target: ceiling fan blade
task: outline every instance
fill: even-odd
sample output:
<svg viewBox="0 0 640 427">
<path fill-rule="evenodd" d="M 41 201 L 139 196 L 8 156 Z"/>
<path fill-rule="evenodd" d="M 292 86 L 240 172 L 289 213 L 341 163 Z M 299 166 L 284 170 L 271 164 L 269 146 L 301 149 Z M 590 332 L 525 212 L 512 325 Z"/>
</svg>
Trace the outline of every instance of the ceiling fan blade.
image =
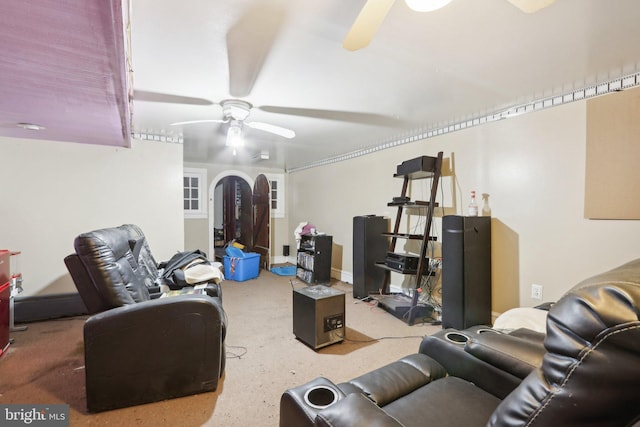
<svg viewBox="0 0 640 427">
<path fill-rule="evenodd" d="M 555 0 L 507 0 L 512 4 L 518 8 L 522 11 L 526 13 L 534 13 L 544 8 L 549 6 L 555 2 Z"/>
<path fill-rule="evenodd" d="M 208 119 L 210 120 L 197 120 L 189 121 L 175 122 L 170 124 L 170 126 L 188 125 L 192 124 L 211 123 L 224 123 L 228 122 L 228 120 L 224 120 L 220 119 L 221 120 L 212 119 Z"/>
<path fill-rule="evenodd" d="M 251 92 L 257 78 L 285 19 L 285 9 L 280 5 L 274 2 L 255 2 L 227 33 L 227 50 L 229 71 L 230 91 L 231 96 L 239 98 L 248 96 Z"/>
<path fill-rule="evenodd" d="M 366 47 L 370 42 L 379 28 L 395 0 L 368 0 L 360 12 L 349 32 L 343 41 L 343 48 L 353 51 Z"/>
<path fill-rule="evenodd" d="M 167 103 L 191 105 L 214 105 L 212 101 L 206 99 L 176 95 L 140 90 L 134 90 L 133 99 L 141 101 Z"/>
<path fill-rule="evenodd" d="M 278 126 L 260 122 L 244 122 L 245 125 L 251 128 L 256 129 L 274 134 L 290 139 L 295 137 L 295 132 L 292 130 Z"/>
<path fill-rule="evenodd" d="M 267 106 L 254 107 L 266 112 L 272 113 L 330 120 L 381 126 L 394 127 L 410 124 L 406 121 L 395 117 L 374 113 L 368 113 L 334 110 L 315 109 L 288 107 Z"/>
</svg>

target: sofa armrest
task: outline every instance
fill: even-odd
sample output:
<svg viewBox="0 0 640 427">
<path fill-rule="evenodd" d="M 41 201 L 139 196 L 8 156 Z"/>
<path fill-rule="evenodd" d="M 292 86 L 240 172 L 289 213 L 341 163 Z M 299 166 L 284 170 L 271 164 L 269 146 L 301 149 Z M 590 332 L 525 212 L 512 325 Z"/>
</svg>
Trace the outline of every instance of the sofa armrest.
<svg viewBox="0 0 640 427">
<path fill-rule="evenodd" d="M 539 332 L 526 328 L 518 328 L 508 333 L 508 335 L 516 337 L 523 339 L 543 345 L 546 334 Z"/>
<path fill-rule="evenodd" d="M 319 377 L 307 383 L 287 390 L 282 394 L 280 401 L 280 416 L 279 427 L 310 427 L 314 426 L 314 421 L 319 410 L 331 403 L 331 397 L 338 400 L 345 397 L 345 393 L 336 385 L 330 380 L 324 377 Z M 320 392 L 321 399 L 317 402 L 310 396 L 315 390 Z"/>
<path fill-rule="evenodd" d="M 226 317 L 219 298 L 201 294 L 185 294 L 167 298 L 162 298 L 126 305 L 99 313 L 87 319 L 84 327 L 85 331 L 85 338 L 118 329 L 118 334 L 124 337 L 140 329 L 147 331 L 151 334 L 160 333 L 165 333 L 170 329 L 175 317 L 190 315 L 195 316 L 201 316 L 217 324 L 226 326 Z M 148 325 L 143 328 L 138 326 L 141 324 Z M 161 345 L 166 346 L 167 342 Z"/>
<path fill-rule="evenodd" d="M 464 331 L 459 331 L 451 329 L 445 329 L 433 335 L 425 337 L 420 344 L 419 352 L 429 356 L 441 364 L 446 370 L 449 376 L 459 377 L 475 384 L 482 389 L 501 399 L 505 397 L 523 381 L 514 375 L 479 359 L 465 350 L 465 342 L 456 343 L 445 340 L 445 335 L 450 332 L 464 335 Z"/>
<path fill-rule="evenodd" d="M 346 394 L 356 393 L 365 395 L 377 405 L 383 406 L 435 380 L 445 377 L 447 373 L 444 367 L 431 357 L 419 353 L 415 353 L 364 374 L 345 383 L 341 383 L 337 386 Z"/>
<path fill-rule="evenodd" d="M 226 324 L 224 312 L 218 299 L 202 295 L 184 295 L 171 298 L 161 298 L 116 308 L 92 316 L 85 323 L 84 330 L 87 406 L 90 411 L 99 411 L 176 397 L 216 389 L 224 362 L 224 339 Z"/>
<path fill-rule="evenodd" d="M 321 427 L 338 427 L 342 426 L 351 427 L 402 427 L 402 424 L 379 407 L 370 400 L 361 394 L 350 394 L 336 403 L 321 411 L 316 415 L 315 425 Z"/>
<path fill-rule="evenodd" d="M 220 284 L 221 283 L 213 282 L 208 282 L 206 285 L 205 290 L 206 294 L 210 296 L 211 297 L 218 297 L 221 301 L 222 299 L 222 288 Z"/>
<path fill-rule="evenodd" d="M 532 371 L 542 364 L 542 359 L 545 353 L 545 349 L 542 343 L 521 338 L 507 334 L 487 333 L 473 335 L 465 345 L 465 351 L 486 362 L 518 377 L 523 379 Z"/>
</svg>

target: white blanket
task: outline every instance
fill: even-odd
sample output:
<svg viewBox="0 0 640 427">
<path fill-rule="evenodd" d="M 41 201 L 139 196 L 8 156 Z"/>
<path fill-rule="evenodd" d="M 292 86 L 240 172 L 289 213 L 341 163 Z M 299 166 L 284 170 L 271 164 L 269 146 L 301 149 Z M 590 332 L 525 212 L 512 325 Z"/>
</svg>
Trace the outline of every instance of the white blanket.
<svg viewBox="0 0 640 427">
<path fill-rule="evenodd" d="M 216 279 L 220 281 L 224 280 L 224 276 L 221 270 L 221 264 L 217 262 L 213 263 L 199 263 L 187 266 L 183 269 L 185 276 L 185 281 L 191 285 Z"/>
<path fill-rule="evenodd" d="M 546 320 L 548 311 L 530 307 L 521 307 L 508 310 L 501 314 L 495 321 L 493 327 L 494 329 L 506 331 L 511 331 L 520 328 L 527 328 L 542 333 L 546 333 Z"/>
</svg>

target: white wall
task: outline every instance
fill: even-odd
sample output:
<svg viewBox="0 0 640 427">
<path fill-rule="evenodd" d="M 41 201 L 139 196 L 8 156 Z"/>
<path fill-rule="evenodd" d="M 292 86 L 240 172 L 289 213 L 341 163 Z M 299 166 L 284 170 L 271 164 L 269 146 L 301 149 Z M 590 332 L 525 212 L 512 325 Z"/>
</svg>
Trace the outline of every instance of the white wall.
<svg viewBox="0 0 640 427">
<path fill-rule="evenodd" d="M 285 173 L 281 170 L 272 168 L 263 168 L 258 165 L 225 165 L 202 163 L 185 163 L 185 167 L 198 168 L 202 168 L 207 170 L 207 184 L 206 189 L 208 197 L 210 188 L 217 176 L 226 174 L 230 171 L 236 171 L 241 173 L 254 180 L 260 174 L 274 174 Z M 186 218 L 184 222 L 185 234 L 185 248 L 190 249 L 200 249 L 208 253 L 209 241 L 209 219 L 194 219 Z M 287 209 L 284 218 L 271 218 L 272 248 L 272 259 L 276 256 L 278 260 L 282 255 L 282 246 L 288 244 L 289 233 L 293 238 L 293 229 L 289 230 L 289 225 L 288 220 L 289 214 Z M 207 202 L 207 209 L 209 204 L 209 199 Z M 207 213 L 212 216 L 213 212 Z"/>
<path fill-rule="evenodd" d="M 348 276 L 352 271 L 352 218 L 357 215 L 376 214 L 394 217 L 395 213 L 386 203 L 400 193 L 402 181 L 393 177 L 397 163 L 422 155 L 434 155 L 443 150 L 446 166 L 455 169 L 442 179 L 438 198 L 444 201 L 448 213 L 466 214 L 470 190 L 489 194 L 492 211 L 492 225 L 493 311 L 500 312 L 519 305 L 531 306 L 540 302 L 530 298 L 530 286 L 534 283 L 544 286 L 544 301 L 554 301 L 580 280 L 640 256 L 640 246 L 637 242 L 640 231 L 640 221 L 596 221 L 584 219 L 584 209 L 586 102 L 577 102 L 420 141 L 381 151 L 351 160 L 289 174 L 290 225 L 305 221 L 313 222 L 318 229 L 334 236 L 333 269 Z M 429 200 L 423 185 L 413 183 L 414 199 Z"/>
<path fill-rule="evenodd" d="M 0 171 L 1 193 L 0 214 L 0 248 L 22 251 L 21 268 L 24 278 L 24 295 L 75 292 L 75 287 L 69 276 L 63 261 L 64 257 L 73 251 L 73 240 L 77 234 L 95 229 L 134 222 L 142 228 L 157 260 L 166 259 L 183 248 L 184 230 L 182 199 L 182 145 L 134 140 L 131 149 L 97 146 L 85 144 L 19 139 L 0 138 L 0 157 L 2 164 Z"/>
</svg>

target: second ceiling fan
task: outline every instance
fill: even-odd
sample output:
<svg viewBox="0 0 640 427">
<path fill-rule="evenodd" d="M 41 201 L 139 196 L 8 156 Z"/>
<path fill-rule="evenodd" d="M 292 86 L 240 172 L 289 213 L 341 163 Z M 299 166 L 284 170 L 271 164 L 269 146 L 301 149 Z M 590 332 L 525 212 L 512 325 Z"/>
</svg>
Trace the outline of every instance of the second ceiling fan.
<svg viewBox="0 0 640 427">
<path fill-rule="evenodd" d="M 348 50 L 353 51 L 361 49 L 365 47 L 369 44 L 391 8 L 396 0 L 367 0 L 343 42 L 343 47 Z M 427 12 L 439 9 L 447 5 L 452 0 L 405 0 L 408 6 L 413 10 L 421 12 Z M 552 4 L 556 0 L 506 0 L 526 13 L 533 13 Z"/>
</svg>

